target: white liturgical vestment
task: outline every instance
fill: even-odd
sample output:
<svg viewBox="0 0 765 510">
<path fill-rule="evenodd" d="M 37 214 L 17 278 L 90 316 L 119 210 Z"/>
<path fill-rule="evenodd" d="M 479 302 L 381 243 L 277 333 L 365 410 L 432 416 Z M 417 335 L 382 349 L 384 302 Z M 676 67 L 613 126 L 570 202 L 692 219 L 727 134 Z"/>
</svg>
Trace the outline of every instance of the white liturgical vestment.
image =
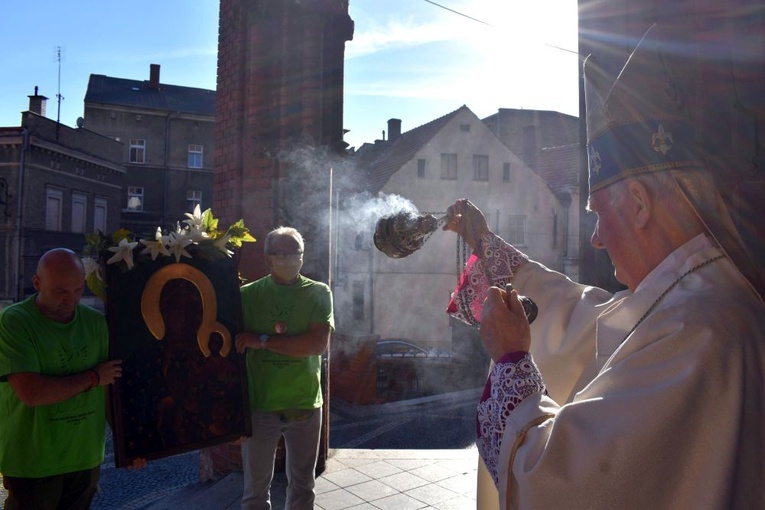
<svg viewBox="0 0 765 510">
<path fill-rule="evenodd" d="M 634 293 L 626 291 L 614 295 L 575 282 L 530 260 L 513 276 L 513 287 L 536 302 L 540 313 L 531 327 L 531 352 L 548 393 L 537 392 L 526 398 L 503 418 L 504 434 L 496 467 L 500 508 L 541 509 L 742 509 L 765 508 L 765 307 L 725 256 L 702 234 L 674 252 L 643 280 Z M 509 385 L 512 381 L 490 380 L 492 385 Z"/>
</svg>

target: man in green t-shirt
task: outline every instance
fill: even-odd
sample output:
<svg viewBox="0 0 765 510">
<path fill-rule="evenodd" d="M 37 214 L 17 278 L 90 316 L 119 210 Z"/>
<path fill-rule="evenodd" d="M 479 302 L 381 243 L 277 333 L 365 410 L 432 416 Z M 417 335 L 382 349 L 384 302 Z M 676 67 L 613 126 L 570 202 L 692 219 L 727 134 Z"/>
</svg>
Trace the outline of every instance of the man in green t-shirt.
<svg viewBox="0 0 765 510">
<path fill-rule="evenodd" d="M 36 294 L 0 312 L 0 460 L 0 470 L 7 493 L 5 510 L 48 508 L 71 509 L 88 509 L 95 493 L 104 452 L 105 412 L 104 386 L 121 376 L 121 361 L 108 361 L 108 335 L 106 321 L 101 313 L 79 303 L 84 289 L 84 270 L 80 258 L 69 249 L 55 248 L 41 256 L 33 282 Z"/>
<path fill-rule="evenodd" d="M 304 240 L 295 228 L 279 227 L 266 236 L 264 247 L 270 274 L 241 288 L 244 331 L 236 336 L 237 351 L 246 354 L 253 434 L 242 445 L 244 480 L 242 510 L 270 510 L 270 487 L 273 475 L 275 455 L 281 436 L 285 439 L 287 486 L 286 507 L 292 510 L 313 510 L 315 475 L 322 419 L 321 356 L 326 351 L 334 324 L 331 291 L 326 284 L 309 279 L 300 274 L 303 262 Z"/>
</svg>

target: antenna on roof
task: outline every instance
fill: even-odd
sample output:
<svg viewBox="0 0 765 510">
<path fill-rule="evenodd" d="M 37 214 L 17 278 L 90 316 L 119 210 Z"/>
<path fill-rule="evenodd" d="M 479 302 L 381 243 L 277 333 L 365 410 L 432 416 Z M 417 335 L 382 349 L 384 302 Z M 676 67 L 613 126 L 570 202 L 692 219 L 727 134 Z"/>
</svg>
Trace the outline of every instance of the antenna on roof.
<svg viewBox="0 0 765 510">
<path fill-rule="evenodd" d="M 65 98 L 60 94 L 61 82 L 61 70 L 62 50 L 61 46 L 56 46 L 56 56 L 58 64 L 58 92 L 56 96 L 58 101 L 57 121 L 56 119 L 57 124 L 60 123 L 60 115 L 61 101 Z"/>
<path fill-rule="evenodd" d="M 64 96 L 61 95 L 61 46 L 56 46 L 56 60 L 58 63 L 58 92 L 55 97 L 58 99 L 58 110 L 56 113 L 56 140 L 58 140 L 58 129 L 61 122 L 61 103 L 64 99 Z"/>
</svg>

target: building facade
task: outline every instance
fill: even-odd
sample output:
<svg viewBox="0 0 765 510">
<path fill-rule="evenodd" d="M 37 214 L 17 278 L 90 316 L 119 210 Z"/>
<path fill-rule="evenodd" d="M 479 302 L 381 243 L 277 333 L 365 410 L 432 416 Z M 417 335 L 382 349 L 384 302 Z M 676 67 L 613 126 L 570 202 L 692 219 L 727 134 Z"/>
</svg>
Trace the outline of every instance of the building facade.
<svg viewBox="0 0 765 510">
<path fill-rule="evenodd" d="M 90 78 L 84 104 L 83 127 L 122 143 L 121 160 L 126 169 L 121 200 L 121 226 L 140 234 L 148 234 L 158 226 L 168 228 L 199 204 L 203 210 L 212 206 L 212 187 L 214 160 L 215 91 L 160 83 L 160 65 L 151 64 L 148 80 L 125 79 L 92 74 Z"/>
<path fill-rule="evenodd" d="M 85 235 L 97 231 L 111 231 L 118 228 L 125 171 L 122 162 L 123 144 L 83 128 L 73 129 L 45 117 L 45 98 L 36 92 L 30 98 L 30 111 L 23 112 L 20 127 L 0 127 L 0 247 L 0 300 L 7 302 L 18 301 L 34 292 L 32 281 L 40 255 L 51 248 L 65 247 L 79 253 L 86 244 Z M 96 301 L 86 296 L 85 302 Z"/>
<path fill-rule="evenodd" d="M 560 222 L 559 227 L 564 233 L 561 258 L 557 264 L 549 267 L 562 272 L 574 280 L 579 282 L 580 178 L 581 155 L 579 118 L 573 116 L 553 111 L 500 108 L 496 113 L 482 120 L 512 152 L 522 159 L 524 163 L 545 181 L 561 203 L 561 209 L 558 213 Z"/>
</svg>

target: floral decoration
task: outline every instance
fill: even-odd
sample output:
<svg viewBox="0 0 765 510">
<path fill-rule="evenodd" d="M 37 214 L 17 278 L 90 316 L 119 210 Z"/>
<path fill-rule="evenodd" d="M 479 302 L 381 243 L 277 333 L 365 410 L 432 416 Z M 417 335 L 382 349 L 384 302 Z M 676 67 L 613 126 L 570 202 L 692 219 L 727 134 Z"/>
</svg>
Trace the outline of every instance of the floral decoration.
<svg viewBox="0 0 765 510">
<path fill-rule="evenodd" d="M 110 235 L 106 235 L 100 231 L 86 236 L 86 245 L 83 250 L 83 260 L 88 288 L 101 299 L 105 298 L 105 289 L 103 259 L 107 265 L 118 264 L 126 271 L 132 270 L 135 265 L 149 260 L 154 261 L 159 257 L 173 257 L 177 263 L 183 258 L 200 258 L 211 260 L 221 257 L 231 257 L 236 249 L 241 247 L 243 242 L 254 242 L 255 238 L 251 235 L 241 219 L 231 225 L 224 231 L 218 230 L 218 219 L 214 217 L 210 208 L 202 213 L 198 204 L 192 213 L 185 213 L 187 219 L 177 223 L 174 230 L 165 232 L 158 226 L 152 238 L 140 239 L 131 231 L 121 228 Z"/>
</svg>

